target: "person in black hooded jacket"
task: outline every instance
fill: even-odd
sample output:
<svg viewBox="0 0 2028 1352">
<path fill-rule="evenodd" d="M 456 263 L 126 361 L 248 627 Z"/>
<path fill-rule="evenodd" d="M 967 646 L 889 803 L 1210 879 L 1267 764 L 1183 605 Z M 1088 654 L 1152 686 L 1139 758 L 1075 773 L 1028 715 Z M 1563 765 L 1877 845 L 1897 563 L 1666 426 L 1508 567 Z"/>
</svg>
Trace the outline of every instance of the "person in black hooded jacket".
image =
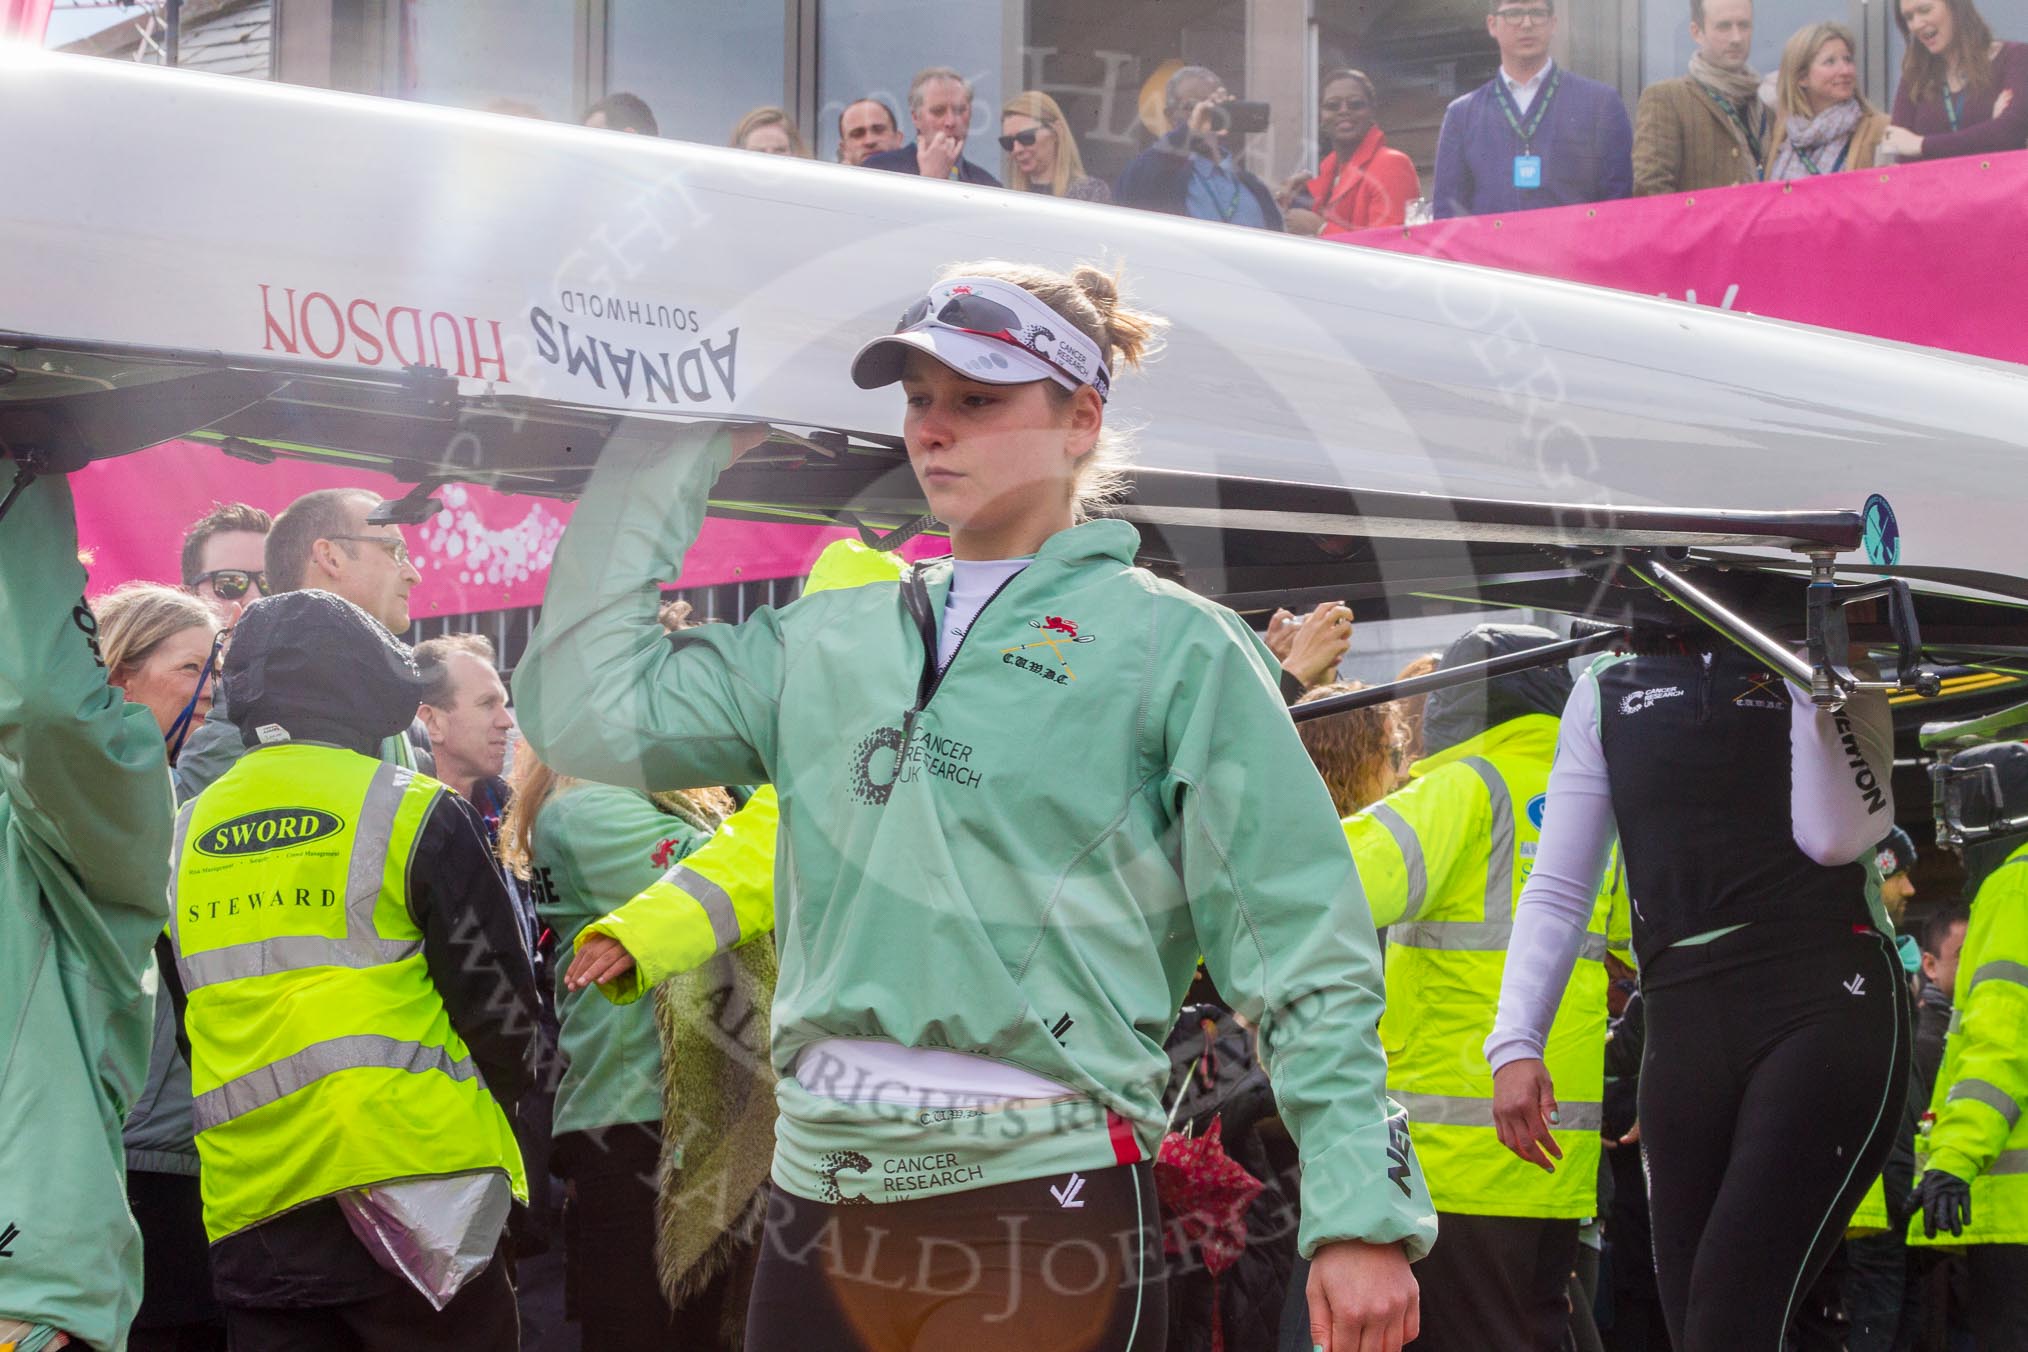
<svg viewBox="0 0 2028 1352">
<path fill-rule="evenodd" d="M 504 1263 L 496 1258 L 438 1311 L 405 1278 L 383 1267 L 356 1234 L 336 1195 L 316 1197 L 217 1239 L 211 1246 L 213 1281 L 235 1348 L 323 1345 L 330 1337 L 368 1348 L 387 1346 L 510 1347 L 518 1342 L 513 1295 Z M 383 739 L 408 726 L 424 688 L 406 646 L 357 606 L 325 591 L 297 591 L 258 600 L 240 619 L 223 673 L 233 715 L 250 754 L 235 771 L 293 745 L 312 744 L 374 758 Z M 456 794 L 440 790 L 429 797 L 402 879 L 401 893 L 417 930 L 427 978 L 487 1090 L 511 1122 L 515 1103 L 532 1082 L 538 1002 L 528 953 L 476 811 Z M 190 935 L 172 931 L 178 961 L 162 972 L 177 1009 L 180 1045 L 190 1055 Z M 439 787 L 406 769 L 387 770 L 402 793 Z M 186 820 L 203 815 L 205 798 L 234 784 L 230 774 L 185 807 Z M 207 983 L 234 979 L 214 970 Z M 236 950 L 198 952 L 200 960 Z"/>
</svg>

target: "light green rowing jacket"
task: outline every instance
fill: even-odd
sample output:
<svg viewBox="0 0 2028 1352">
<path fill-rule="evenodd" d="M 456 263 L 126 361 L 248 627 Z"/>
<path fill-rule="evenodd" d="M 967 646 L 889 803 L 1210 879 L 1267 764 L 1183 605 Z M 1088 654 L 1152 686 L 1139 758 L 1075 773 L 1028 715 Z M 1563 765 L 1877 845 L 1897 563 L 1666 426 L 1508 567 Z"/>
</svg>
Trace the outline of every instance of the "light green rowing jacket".
<svg viewBox="0 0 2028 1352">
<path fill-rule="evenodd" d="M 107 1352 L 122 1350 L 142 1293 L 140 1236 L 127 1207 L 121 1128 L 147 1067 L 157 979 L 150 951 L 166 922 L 173 804 L 162 734 L 152 713 L 109 687 L 98 660 L 68 483 L 52 476 L 30 485 L 0 525 L 0 1320 L 52 1326 Z"/>
<path fill-rule="evenodd" d="M 775 925 L 781 965 L 770 1044 L 779 1104 L 776 1184 L 808 1199 L 894 1201 L 1100 1168 L 1152 1156 L 1163 1129 L 1168 1034 L 1201 952 L 1219 989 L 1258 1027 L 1265 1064 L 1303 1159 L 1301 1251 L 1338 1239 L 1405 1243 L 1414 1258 L 1434 1240 L 1435 1216 L 1401 1114 L 1387 1102 L 1376 1027 L 1383 1000 L 1377 946 L 1339 823 L 1282 704 L 1272 659 L 1236 615 L 1131 566 L 1139 536 L 1124 522 L 1098 520 L 1060 532 L 981 612 L 940 679 L 932 662 L 949 564 L 917 566 L 897 582 L 819 593 L 745 621 L 664 635 L 656 620 L 659 581 L 676 576 L 731 447 L 721 430 L 697 429 L 667 448 L 615 442 L 601 457 L 553 563 L 543 619 L 515 681 L 523 730 L 560 772 L 641 789 L 771 781 L 781 800 Z M 981 1111 L 921 1102 L 854 1104 L 804 1089 L 790 1072 L 801 1049 L 824 1037 L 881 1039 L 990 1057 L 1064 1084 L 1069 1095 Z"/>
</svg>

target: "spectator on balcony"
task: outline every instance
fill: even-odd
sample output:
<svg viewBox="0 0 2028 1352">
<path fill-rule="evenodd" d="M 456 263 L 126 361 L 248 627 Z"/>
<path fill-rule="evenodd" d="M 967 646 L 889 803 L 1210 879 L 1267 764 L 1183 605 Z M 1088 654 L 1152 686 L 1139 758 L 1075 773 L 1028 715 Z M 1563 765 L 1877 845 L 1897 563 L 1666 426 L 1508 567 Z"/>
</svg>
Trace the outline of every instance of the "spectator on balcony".
<svg viewBox="0 0 2028 1352">
<path fill-rule="evenodd" d="M 963 157 L 972 115 L 973 91 L 970 83 L 957 71 L 948 67 L 930 67 L 918 72 L 910 84 L 909 107 L 917 138 L 911 145 L 867 157 L 863 162 L 866 167 L 987 186 L 1001 186 L 991 173 Z"/>
<path fill-rule="evenodd" d="M 754 109 L 739 120 L 728 143 L 735 148 L 767 154 L 809 159 L 814 157 L 791 116 L 781 107 L 763 106 Z"/>
<path fill-rule="evenodd" d="M 1631 124 L 1615 89 L 1563 69 L 1548 55 L 1558 23 L 1552 0 L 1493 0 L 1486 27 L 1502 53 L 1500 69 L 1488 84 L 1455 100 L 1446 111 L 1437 148 L 1433 214 L 1438 218 L 1499 213 L 1628 197 L 1632 189 Z"/>
<path fill-rule="evenodd" d="M 1421 195 L 1421 182 L 1410 157 L 1388 146 L 1377 120 L 1378 104 L 1373 82 L 1361 71 L 1340 69 L 1325 77 L 1320 96 L 1320 138 L 1331 147 L 1315 176 L 1300 173 L 1292 177 L 1277 196 L 1290 234 L 1315 235 L 1326 229 L 1347 230 L 1403 225 L 1408 203 Z"/>
<path fill-rule="evenodd" d="M 1998 42 L 1971 0 L 1899 0 L 1894 15 L 1906 44 L 1900 83 L 1883 147 L 1899 160 L 1928 160 L 2020 149 L 2028 144 L 2028 44 Z"/>
<path fill-rule="evenodd" d="M 1230 120 L 1219 106 L 1233 99 L 1216 73 L 1201 66 L 1183 66 L 1170 76 L 1165 88 L 1164 111 L 1170 132 L 1130 162 L 1118 181 L 1115 196 L 1121 205 L 1278 231 L 1283 229 L 1283 217 L 1267 184 L 1238 165 L 1228 147 Z"/>
<path fill-rule="evenodd" d="M 840 114 L 838 160 L 857 167 L 872 155 L 901 148 L 902 142 L 895 114 L 883 99 L 866 97 L 847 104 Z"/>
<path fill-rule="evenodd" d="M 1779 73 L 1778 104 L 1780 118 L 1769 149 L 1768 178 L 1785 180 L 1873 167 L 1890 119 L 1872 106 L 1858 90 L 1855 41 L 1849 30 L 1836 22 L 1821 22 L 1798 31 L 1785 45 Z"/>
<path fill-rule="evenodd" d="M 1642 92 L 1635 117 L 1633 164 L 1635 195 L 1653 195 L 1704 190 L 1758 181 L 1766 164 L 1773 119 L 1759 95 L 1761 76 L 1749 66 L 1753 21 L 1753 0 L 1691 0 L 1690 32 L 1696 46 L 1687 75 L 1654 83 Z"/>
<path fill-rule="evenodd" d="M 1027 191 L 1096 202 L 1110 202 L 1113 196 L 1107 183 L 1085 173 L 1080 152 L 1059 104 L 1044 91 L 1026 91 L 1009 100 L 1003 107 L 1000 144 L 1005 154 L 1003 173 L 1007 185 Z"/>
<path fill-rule="evenodd" d="M 645 101 L 631 93 L 615 92 L 602 99 L 586 111 L 581 124 L 587 127 L 655 137 L 659 135 L 657 121 Z"/>
</svg>

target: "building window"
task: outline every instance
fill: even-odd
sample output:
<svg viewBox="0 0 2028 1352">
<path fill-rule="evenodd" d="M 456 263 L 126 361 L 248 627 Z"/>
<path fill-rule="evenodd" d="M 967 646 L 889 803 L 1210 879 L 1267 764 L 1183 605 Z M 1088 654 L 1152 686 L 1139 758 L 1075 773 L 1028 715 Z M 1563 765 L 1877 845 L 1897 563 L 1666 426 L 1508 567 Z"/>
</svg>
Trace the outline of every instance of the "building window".
<svg viewBox="0 0 2028 1352">
<path fill-rule="evenodd" d="M 756 106 L 783 104 L 785 84 L 786 8 L 777 0 L 606 0 L 606 91 L 635 93 L 649 104 L 663 136 L 712 145 L 725 145 L 737 121 Z"/>
<path fill-rule="evenodd" d="M 1161 96 L 1168 74 L 1181 65 L 1201 65 L 1216 71 L 1236 95 L 1246 93 L 1246 3 L 1242 0 L 1202 0 L 1180 5 L 1170 0 L 1131 0 L 1098 7 L 1081 0 L 1030 0 L 1022 69 L 1023 87 L 1049 93 L 1064 109 L 1088 173 L 1111 181 L 1163 130 Z M 1301 52 L 1289 64 L 1299 72 Z"/>
<path fill-rule="evenodd" d="M 532 115 L 575 122 L 578 112 L 574 73 L 578 19 L 575 0 L 489 0 L 482 11 L 463 0 L 401 0 L 400 63 L 397 91 L 401 97 L 462 107 Z"/>
<path fill-rule="evenodd" d="M 915 139 L 906 101 L 914 72 L 925 66 L 947 66 L 962 72 L 974 85 L 974 109 L 965 157 L 998 176 L 1000 166 L 998 109 L 1005 98 L 1003 32 L 1005 0 L 821 0 L 818 10 L 818 126 L 807 130 L 820 158 L 835 159 L 839 148 L 838 119 L 847 104 L 867 96 L 883 99 L 896 112 L 904 142 Z"/>
</svg>

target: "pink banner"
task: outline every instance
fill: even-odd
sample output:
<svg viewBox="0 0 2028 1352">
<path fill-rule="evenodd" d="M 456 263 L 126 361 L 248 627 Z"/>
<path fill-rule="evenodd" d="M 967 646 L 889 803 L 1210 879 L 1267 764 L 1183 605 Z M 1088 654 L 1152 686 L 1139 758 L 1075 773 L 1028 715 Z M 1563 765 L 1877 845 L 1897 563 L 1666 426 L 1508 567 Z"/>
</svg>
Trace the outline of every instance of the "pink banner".
<svg viewBox="0 0 2028 1352">
<path fill-rule="evenodd" d="M 0 39 L 13 38 L 24 39 L 39 45 L 43 42 L 54 0 L 0 0 Z"/>
<path fill-rule="evenodd" d="M 1406 229 L 1379 229 L 1332 236 L 1346 242 L 1588 283 L 2028 364 L 2028 328 L 2014 299 L 2028 294 L 2028 249 L 2021 240 L 2021 203 L 2028 198 L 2028 150 L 1702 192 L 1444 221 Z"/>
<path fill-rule="evenodd" d="M 220 501 L 242 501 L 276 514 L 303 493 L 325 488 L 363 487 L 393 498 L 407 489 L 387 476 L 290 461 L 258 466 L 234 460 L 208 444 L 179 441 L 91 465 L 74 476 L 81 546 L 91 559 L 91 588 L 95 595 L 131 579 L 180 582 L 180 548 L 185 529 Z M 410 598 L 414 617 L 463 614 L 540 604 L 553 551 L 572 510 L 568 504 L 545 498 L 502 494 L 476 485 L 451 484 L 436 493 L 445 509 L 430 521 L 404 531 L 422 579 Z M 852 533 L 841 529 L 767 525 L 708 519 L 676 585 L 695 587 L 805 575 L 823 546 Z M 909 558 L 947 552 L 946 541 L 925 539 L 902 551 Z"/>
</svg>

